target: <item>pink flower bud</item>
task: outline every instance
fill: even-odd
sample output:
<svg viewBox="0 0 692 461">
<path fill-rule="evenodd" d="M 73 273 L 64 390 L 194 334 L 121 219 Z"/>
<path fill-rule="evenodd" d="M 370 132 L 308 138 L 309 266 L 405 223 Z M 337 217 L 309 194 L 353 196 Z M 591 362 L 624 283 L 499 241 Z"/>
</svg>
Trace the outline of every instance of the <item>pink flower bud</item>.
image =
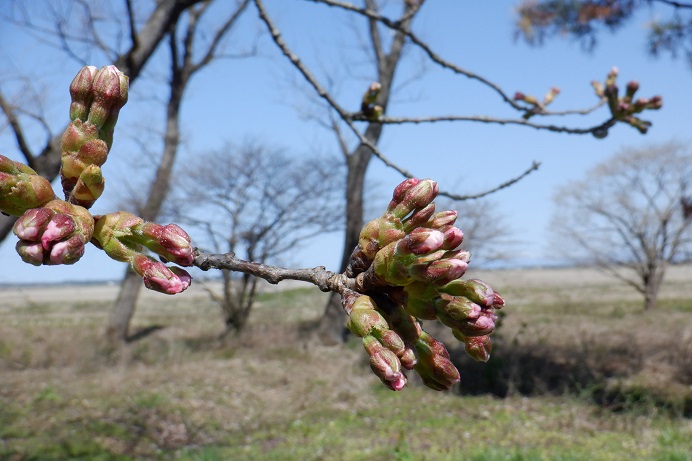
<svg viewBox="0 0 692 461">
<path fill-rule="evenodd" d="M 457 212 L 453 210 L 446 210 L 434 214 L 430 223 L 428 227 L 435 229 L 439 229 L 446 226 L 450 226 L 454 224 L 457 218 Z"/>
<path fill-rule="evenodd" d="M 104 131 L 111 127 L 106 127 L 107 122 L 114 116 L 127 101 L 128 96 L 127 87 L 127 78 L 114 66 L 105 66 L 98 71 L 94 77 L 93 88 L 93 101 L 89 111 L 88 120 L 89 123 Z M 112 126 L 116 125 L 113 121 Z"/>
<path fill-rule="evenodd" d="M 415 229 L 404 238 L 407 243 L 407 249 L 412 253 L 418 255 L 427 254 L 439 250 L 445 241 L 445 235 L 441 232 L 437 230 L 419 227 Z"/>
<path fill-rule="evenodd" d="M 415 212 L 408 218 L 403 221 L 405 233 L 410 233 L 414 229 L 421 226 L 428 227 L 435 227 L 427 225 L 427 224 L 432 216 L 434 215 L 436 207 L 434 203 L 430 203 L 430 204 L 423 208 Z"/>
<path fill-rule="evenodd" d="M 460 329 L 466 326 L 469 321 L 477 319 L 481 316 L 482 311 L 480 306 L 461 296 L 451 296 L 443 293 L 440 297 L 435 299 L 434 303 L 438 320 L 443 324 L 453 329 Z"/>
<path fill-rule="evenodd" d="M 444 241 L 441 248 L 447 250 L 453 250 L 457 248 L 463 241 L 464 234 L 459 228 L 451 226 L 446 226 L 439 229 L 444 234 Z"/>
<path fill-rule="evenodd" d="M 492 333 L 495 328 L 495 320 L 497 320 L 497 316 L 490 310 L 482 310 L 478 318 L 474 319 L 470 319 L 464 322 L 456 323 L 453 328 L 458 330 L 462 335 L 470 337 L 486 335 Z"/>
<path fill-rule="evenodd" d="M 98 71 L 97 67 L 91 66 L 86 66 L 80 70 L 73 80 L 70 86 L 70 93 L 72 100 L 70 107 L 70 119 L 73 121 L 78 119 L 86 122 L 89 109 L 93 99 L 93 94 L 92 89 L 94 78 Z"/>
<path fill-rule="evenodd" d="M 191 277 L 187 272 L 177 267 L 169 268 L 159 261 L 155 261 L 143 255 L 138 255 L 132 258 L 131 263 L 133 270 L 143 277 L 144 283 L 147 288 L 166 294 L 176 294 L 181 292 L 188 288 L 191 282 Z"/>
<path fill-rule="evenodd" d="M 83 255 L 85 250 L 85 242 L 83 242 L 81 236 L 76 235 L 68 239 L 60 241 L 52 246 L 48 260 L 45 264 L 52 265 L 69 265 L 74 263 L 80 259 Z"/>
<path fill-rule="evenodd" d="M 462 296 L 485 308 L 492 307 L 496 302 L 496 294 L 492 288 L 486 283 L 477 279 L 461 280 L 463 279 L 456 279 L 443 286 L 439 287 L 439 291 L 454 296 Z"/>
<path fill-rule="evenodd" d="M 426 265 L 418 265 L 410 267 L 410 274 L 413 279 L 424 282 L 436 285 L 441 286 L 461 277 L 465 272 L 468 267 L 468 262 L 463 259 L 455 258 L 444 258 L 432 262 Z"/>
<path fill-rule="evenodd" d="M 453 333 L 455 337 L 464 343 L 465 347 L 465 352 L 472 358 L 477 361 L 486 362 L 489 360 L 492 349 L 492 343 L 489 335 L 485 335 L 473 337 L 469 337 L 463 336 L 460 332 L 453 330 Z"/>
<path fill-rule="evenodd" d="M 393 200 L 389 203 L 388 211 L 397 217 L 402 219 L 416 210 L 421 209 L 429 205 L 437 195 L 438 191 L 438 187 L 436 182 L 430 179 L 426 179 L 417 182 L 411 187 L 405 188 L 405 194 L 398 201 L 397 190 L 395 190 L 395 194 Z"/>
<path fill-rule="evenodd" d="M 459 372 L 449 359 L 449 355 L 443 344 L 436 340 L 426 333 L 422 333 L 420 338 L 414 344 L 418 359 L 414 369 L 421 377 L 425 385 L 436 390 L 448 390 L 452 385 L 460 380 Z"/>
<path fill-rule="evenodd" d="M 44 251 L 42 246 L 40 243 L 27 241 L 28 240 L 21 240 L 17 242 L 15 249 L 23 261 L 27 263 L 35 266 L 39 266 L 43 264 L 43 255 Z"/>
<path fill-rule="evenodd" d="M 23 240 L 34 242 L 40 242 L 43 231 L 50 221 L 54 214 L 54 211 L 44 208 L 36 208 L 26 211 L 15 223 L 13 229 L 16 236 Z"/>
<path fill-rule="evenodd" d="M 374 336 L 364 336 L 363 341 L 364 346 L 370 357 L 370 366 L 375 375 L 379 377 L 383 383 L 393 390 L 397 391 L 402 389 L 406 383 L 406 377 L 401 371 L 401 364 L 395 353 L 388 349 L 384 348 L 380 342 Z"/>
<path fill-rule="evenodd" d="M 73 219 L 68 215 L 60 213 L 55 213 L 50 222 L 46 225 L 41 238 L 41 242 L 45 250 L 49 250 L 53 243 L 63 240 L 74 232 L 76 227 Z"/>
</svg>

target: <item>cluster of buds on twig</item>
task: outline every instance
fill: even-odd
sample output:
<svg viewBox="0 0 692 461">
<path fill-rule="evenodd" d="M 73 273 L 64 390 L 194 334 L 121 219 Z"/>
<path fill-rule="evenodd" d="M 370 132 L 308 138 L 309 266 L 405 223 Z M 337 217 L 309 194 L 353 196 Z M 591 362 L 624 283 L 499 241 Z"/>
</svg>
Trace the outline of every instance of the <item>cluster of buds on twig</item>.
<svg viewBox="0 0 692 461">
<path fill-rule="evenodd" d="M 463 239 L 463 232 L 454 225 L 457 215 L 454 211 L 436 212 L 433 201 L 438 191 L 436 182 L 430 180 L 408 179 L 397 186 L 387 210 L 383 215 L 365 225 L 360 235 L 359 243 L 352 253 L 346 275 L 355 279 L 356 292 L 346 291 L 342 294 L 342 304 L 348 315 L 348 328 L 363 340 L 373 371 L 390 389 L 399 390 L 406 384 L 405 370 L 415 370 L 428 387 L 439 390 L 447 389 L 461 378 L 450 359 L 449 353 L 443 344 L 433 338 L 421 328 L 421 320 L 437 320 L 452 330 L 453 335 L 465 345 L 466 352 L 476 360 L 488 361 L 491 349 L 490 335 L 495 328 L 496 312 L 505 302 L 489 285 L 477 279 L 461 280 L 470 262 L 470 253 L 458 249 Z"/>
<path fill-rule="evenodd" d="M 128 79 L 113 66 L 106 66 L 100 70 L 92 66 L 86 66 L 77 75 L 70 86 L 72 101 L 70 108 L 70 123 L 64 133 L 61 145 L 61 181 L 66 200 L 89 209 L 103 192 L 105 183 L 100 168 L 105 162 L 112 143 L 114 129 L 120 110 L 128 100 Z"/>
<path fill-rule="evenodd" d="M 544 96 L 543 100 L 540 100 L 534 96 L 525 94 L 521 92 L 517 91 L 514 96 L 514 100 L 523 102 L 528 106 L 524 115 L 523 116 L 524 119 L 528 119 L 536 114 L 544 111 L 547 106 L 553 102 L 556 96 L 560 93 L 560 89 L 556 87 L 552 87 Z"/>
<path fill-rule="evenodd" d="M 152 259 L 143 253 L 145 248 L 153 252 L 165 260 L 183 266 L 191 266 L 193 262 L 193 248 L 188 234 L 176 224 L 160 225 L 147 222 L 131 213 L 121 211 L 101 216 L 96 216 L 93 239 L 94 244 L 104 250 L 109 257 L 119 261 L 128 262 L 134 271 L 143 277 L 144 283 L 147 288 L 168 294 L 175 294 L 183 291 L 191 284 L 191 277 L 186 271 L 177 267 L 168 267 L 163 262 Z"/>
<path fill-rule="evenodd" d="M 618 69 L 614 66 L 606 77 L 605 85 L 598 81 L 593 81 L 592 84 L 596 95 L 600 98 L 605 98 L 612 115 L 613 119 L 627 123 L 637 129 L 640 133 L 645 134 L 653 123 L 641 119 L 635 115 L 640 113 L 645 110 L 659 110 L 662 106 L 662 97 L 657 95 L 650 98 L 633 98 L 639 87 L 638 81 L 630 81 L 626 87 L 625 94 L 620 96 L 618 87 L 616 81 L 618 74 Z"/>
<path fill-rule="evenodd" d="M 20 216 L 13 229 L 19 240 L 15 248 L 25 262 L 35 265 L 73 264 L 81 258 L 89 241 L 104 250 L 111 258 L 129 263 L 134 270 L 144 278 L 145 287 L 168 294 L 180 293 L 190 285 L 191 277 L 186 271 L 175 267 L 169 268 L 162 262 L 153 259 L 143 253 L 146 248 L 167 261 L 183 266 L 192 266 L 193 250 L 188 234 L 175 224 L 164 226 L 146 222 L 137 216 L 124 212 L 93 217 L 88 210 L 103 192 L 105 183 L 101 169 L 106 160 L 112 144 L 114 130 L 120 110 L 128 100 L 128 78 L 114 66 L 107 66 L 100 69 L 88 65 L 78 73 L 70 86 L 70 122 L 63 135 L 61 146 L 61 179 L 65 200 L 57 199 L 49 181 L 39 175 L 30 167 L 0 155 L 0 212 L 10 215 Z"/>
<path fill-rule="evenodd" d="M 378 97 L 381 90 L 381 84 L 378 82 L 373 82 L 365 93 L 361 103 L 361 112 L 369 121 L 377 121 L 382 115 L 384 111 L 383 107 L 376 103 Z"/>
</svg>

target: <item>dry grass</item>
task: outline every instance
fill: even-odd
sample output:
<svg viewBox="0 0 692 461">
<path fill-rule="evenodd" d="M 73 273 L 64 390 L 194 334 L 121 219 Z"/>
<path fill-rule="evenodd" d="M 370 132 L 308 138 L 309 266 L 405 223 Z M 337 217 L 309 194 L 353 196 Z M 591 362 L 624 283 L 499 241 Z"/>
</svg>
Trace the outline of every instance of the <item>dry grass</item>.
<svg viewBox="0 0 692 461">
<path fill-rule="evenodd" d="M 400 393 L 385 392 L 369 371 L 356 340 L 343 347 L 322 347 L 299 333 L 301 323 L 318 316 L 326 296 L 315 289 L 301 289 L 265 295 L 252 318 L 248 334 L 229 343 L 217 340 L 223 326 L 217 309 L 199 292 L 179 297 L 145 297 L 137 313 L 134 326 L 164 325 L 163 329 L 120 350 L 107 350 L 100 339 L 111 301 L 94 290 L 68 301 L 54 291 L 51 297 L 31 299 L 0 307 L 0 459 L 26 460 L 77 459 L 303 460 L 307 459 L 490 460 L 690 460 L 692 424 L 683 414 L 690 400 L 692 341 L 692 289 L 674 275 L 664 290 L 659 311 L 642 313 L 636 297 L 615 295 L 621 288 L 585 272 L 544 272 L 504 271 L 482 275 L 509 299 L 492 361 L 485 366 L 465 361 L 459 350 L 465 394 L 479 392 L 481 386 L 507 398 L 501 400 L 488 396 L 459 398 L 456 392 L 436 393 L 414 385 Z"/>
</svg>

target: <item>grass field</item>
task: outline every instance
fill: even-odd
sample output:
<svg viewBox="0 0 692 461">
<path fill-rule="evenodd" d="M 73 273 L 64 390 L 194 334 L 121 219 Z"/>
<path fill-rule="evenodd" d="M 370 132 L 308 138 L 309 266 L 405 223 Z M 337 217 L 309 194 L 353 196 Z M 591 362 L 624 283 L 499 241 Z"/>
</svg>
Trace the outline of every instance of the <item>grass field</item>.
<svg viewBox="0 0 692 461">
<path fill-rule="evenodd" d="M 629 460 L 692 461 L 692 268 L 675 268 L 665 285 L 659 310 L 643 313 L 637 295 L 592 271 L 567 269 L 489 272 L 482 274 L 508 300 L 491 362 L 481 365 L 466 360 L 459 348 L 451 347 L 462 374 L 462 385 L 445 394 L 426 389 L 414 381 L 400 393 L 387 392 L 370 372 L 361 346 L 354 340 L 343 346 L 322 346 L 303 330 L 305 324 L 319 315 L 326 296 L 314 288 L 298 288 L 264 293 L 251 319 L 251 329 L 239 339 L 221 342 L 217 338 L 223 327 L 218 309 L 198 290 L 174 297 L 144 295 L 135 318 L 135 329 L 161 324 L 160 330 L 117 351 L 106 347 L 101 338 L 114 292 L 113 288 L 65 287 L 0 290 L 4 302 L 0 309 L 0 460 L 8 460 L 470 460 L 575 460 Z M 445 336 L 433 324 L 425 328 Z"/>
</svg>

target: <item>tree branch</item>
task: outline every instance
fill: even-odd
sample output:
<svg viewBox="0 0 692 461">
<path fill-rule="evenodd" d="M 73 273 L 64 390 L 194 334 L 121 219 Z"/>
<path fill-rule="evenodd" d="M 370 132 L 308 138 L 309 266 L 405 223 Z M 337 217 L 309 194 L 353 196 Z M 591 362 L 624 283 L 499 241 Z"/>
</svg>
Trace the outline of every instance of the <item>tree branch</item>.
<svg viewBox="0 0 692 461">
<path fill-rule="evenodd" d="M 470 195 L 457 195 L 448 193 L 440 194 L 438 195 L 443 195 L 451 199 L 461 201 L 481 198 L 511 186 L 538 169 L 540 167 L 540 163 L 534 161 L 529 168 L 519 175 L 495 187 L 484 192 Z"/>
<path fill-rule="evenodd" d="M 306 282 L 315 285 L 323 292 L 340 292 L 345 288 L 352 288 L 354 282 L 340 274 L 336 274 L 321 266 L 308 269 L 290 269 L 242 260 L 232 253 L 220 254 L 212 254 L 206 253 L 197 248 L 193 265 L 205 271 L 212 269 L 223 269 L 250 274 L 263 279 L 272 284 L 277 284 L 284 280 L 294 280 Z"/>
</svg>

